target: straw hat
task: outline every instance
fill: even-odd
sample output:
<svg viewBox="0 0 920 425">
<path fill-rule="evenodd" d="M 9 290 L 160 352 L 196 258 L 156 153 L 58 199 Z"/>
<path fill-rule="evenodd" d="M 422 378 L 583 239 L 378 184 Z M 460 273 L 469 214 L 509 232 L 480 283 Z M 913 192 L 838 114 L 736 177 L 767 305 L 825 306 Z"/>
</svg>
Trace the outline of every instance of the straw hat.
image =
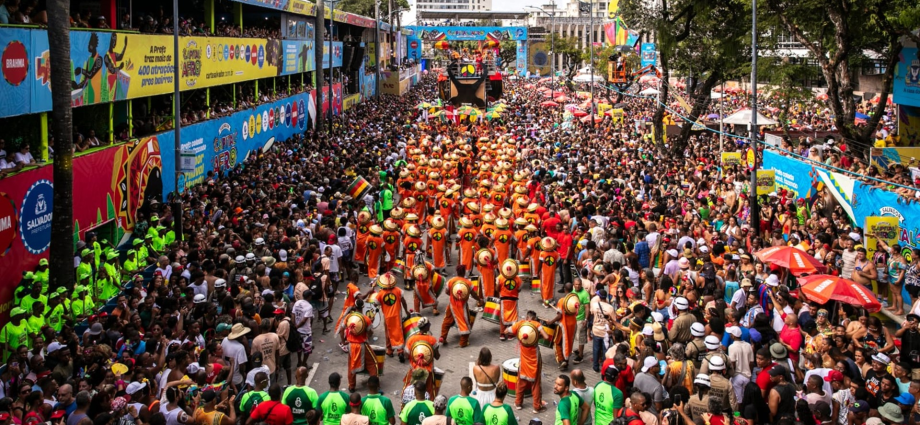
<svg viewBox="0 0 920 425">
<path fill-rule="evenodd" d="M 500 218 L 508 219 L 513 216 L 513 211 L 509 208 L 507 208 L 503 207 L 498 210 L 498 214 Z"/>
<path fill-rule="evenodd" d="M 416 199 L 413 197 L 406 197 L 402 199 L 401 204 L 402 207 L 408 209 L 412 209 L 415 207 L 416 203 Z"/>
<path fill-rule="evenodd" d="M 447 186 L 443 184 L 439 184 L 436 188 L 438 192 L 446 192 L 448 188 L 447 187 Z"/>
<path fill-rule="evenodd" d="M 516 185 L 518 186 L 514 186 L 514 192 L 519 194 L 523 194 L 527 193 L 527 189 L 525 186 L 521 185 Z"/>
<path fill-rule="evenodd" d="M 563 309 L 565 313 L 570 315 L 578 313 L 580 303 L 577 295 L 570 293 L 565 296 L 562 303 Z"/>
<path fill-rule="evenodd" d="M 526 226 L 529 224 L 527 220 L 522 217 L 519 217 L 514 220 L 514 225 L 522 226 Z"/>
<path fill-rule="evenodd" d="M 483 248 L 476 252 L 476 257 L 477 263 L 481 266 L 489 266 L 495 258 L 492 253 L 489 249 Z"/>
<path fill-rule="evenodd" d="M 411 271 L 412 276 L 417 280 L 425 280 L 428 278 L 429 274 L 428 268 L 425 265 L 421 264 L 413 267 Z"/>
<path fill-rule="evenodd" d="M 432 224 L 433 228 L 438 229 L 443 229 L 446 225 L 446 221 L 443 217 L 439 216 L 437 216 L 432 219 Z"/>
<path fill-rule="evenodd" d="M 382 227 L 376 224 L 370 226 L 370 233 L 374 235 L 382 235 L 383 231 Z"/>
<path fill-rule="evenodd" d="M 538 230 L 538 229 L 535 225 L 531 224 L 528 224 L 525 228 L 526 231 L 531 233 L 539 231 Z"/>
<path fill-rule="evenodd" d="M 550 237 L 545 237 L 541 240 L 541 244 L 542 250 L 547 251 L 551 251 L 556 248 L 556 240 Z"/>
<path fill-rule="evenodd" d="M 400 178 L 404 179 L 409 177 L 410 173 L 408 170 L 404 169 L 399 172 L 399 178 Z"/>
<path fill-rule="evenodd" d="M 478 192 L 472 188 L 468 188 L 463 190 L 463 197 L 466 198 L 478 198 Z"/>
<path fill-rule="evenodd" d="M 450 289 L 450 294 L 454 299 L 465 302 L 469 299 L 470 293 L 470 287 L 465 281 L 461 280 L 456 280 L 452 285 Z"/>
<path fill-rule="evenodd" d="M 481 211 L 484 213 L 490 213 L 494 210 L 494 206 L 492 204 L 488 204 L 488 203 L 481 206 Z"/>
<path fill-rule="evenodd" d="M 360 211 L 357 218 L 359 223 L 364 224 L 368 223 L 371 219 L 372 217 L 370 212 L 366 211 Z"/>
<path fill-rule="evenodd" d="M 501 275 L 507 278 L 512 278 L 517 276 L 519 268 L 517 262 L 512 259 L 507 259 L 501 264 L 500 271 Z"/>
<path fill-rule="evenodd" d="M 530 212 L 534 212 L 538 209 L 539 205 L 540 204 L 534 203 L 529 203 L 531 204 L 527 205 L 527 211 Z"/>
<path fill-rule="evenodd" d="M 380 288 L 387 289 L 395 287 L 397 283 L 397 278 L 391 272 L 387 272 L 377 277 L 377 283 Z"/>
<path fill-rule="evenodd" d="M 480 206 L 478 202 L 473 201 L 466 203 L 466 207 L 471 211 L 475 212 L 479 212 L 480 210 Z"/>
<path fill-rule="evenodd" d="M 424 341 L 417 341 L 410 347 L 409 354 L 415 361 L 417 364 L 425 366 L 429 365 L 432 361 L 434 356 L 434 351 L 430 344 Z"/>
<path fill-rule="evenodd" d="M 412 237 L 418 237 L 422 234 L 418 226 L 413 225 L 408 227 L 406 231 L 407 235 L 411 236 Z"/>
<path fill-rule="evenodd" d="M 472 221 L 467 217 L 465 216 L 460 218 L 459 222 L 462 227 L 466 228 L 470 228 L 474 225 Z"/>
<path fill-rule="evenodd" d="M 363 335 L 367 329 L 367 321 L 363 314 L 356 312 L 352 312 L 347 315 L 345 322 L 346 328 L 350 329 L 350 332 L 355 335 Z"/>
<path fill-rule="evenodd" d="M 394 231 L 398 230 L 398 226 L 396 222 L 391 218 L 387 218 L 384 222 L 383 226 L 385 230 L 390 231 Z"/>
<path fill-rule="evenodd" d="M 237 323 L 232 326 L 230 334 L 228 334 L 227 338 L 232 340 L 249 333 L 251 329 L 239 323 Z"/>
<path fill-rule="evenodd" d="M 409 212 L 406 216 L 406 220 L 409 221 L 415 221 L 419 220 L 419 216 L 417 214 Z"/>
<path fill-rule="evenodd" d="M 492 187 L 492 183 L 490 180 L 486 179 L 485 179 L 480 182 L 480 186 L 488 188 Z"/>
<path fill-rule="evenodd" d="M 496 228 L 501 229 L 501 230 L 508 229 L 509 225 L 508 220 L 504 218 L 499 218 L 495 220 L 495 224 Z"/>
<path fill-rule="evenodd" d="M 536 345 L 539 339 L 539 334 L 537 329 L 534 325 L 529 322 L 524 322 L 520 327 L 516 335 L 521 344 L 527 347 L 532 347 Z"/>
<path fill-rule="evenodd" d="M 486 223 L 494 223 L 496 219 L 496 217 L 494 214 L 488 213 L 484 215 L 483 220 Z"/>
</svg>

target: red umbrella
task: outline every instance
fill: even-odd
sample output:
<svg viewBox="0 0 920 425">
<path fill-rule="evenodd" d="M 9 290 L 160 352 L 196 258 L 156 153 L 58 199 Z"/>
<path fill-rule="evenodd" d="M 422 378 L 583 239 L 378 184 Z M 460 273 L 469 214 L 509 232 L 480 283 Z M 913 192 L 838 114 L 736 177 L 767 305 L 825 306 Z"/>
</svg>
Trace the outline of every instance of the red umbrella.
<svg viewBox="0 0 920 425">
<path fill-rule="evenodd" d="M 584 117 L 588 115 L 588 113 L 582 110 L 576 109 L 577 110 L 573 111 L 573 115 L 576 117 Z"/>
<path fill-rule="evenodd" d="M 569 99 L 568 97 L 564 95 L 560 95 L 554 99 L 555 101 L 560 103 L 568 101 Z"/>
<path fill-rule="evenodd" d="M 540 105 L 544 107 L 558 107 L 559 105 L 558 103 L 551 101 L 544 101 L 546 102 L 542 102 Z"/>
<path fill-rule="evenodd" d="M 533 89 L 534 87 L 534 85 L 532 84 L 525 84 L 524 87 L 526 89 Z"/>
<path fill-rule="evenodd" d="M 818 100 L 821 101 L 825 101 L 829 98 L 828 97 L 827 93 L 822 93 L 816 96 L 817 101 Z"/>
<path fill-rule="evenodd" d="M 826 268 L 821 262 L 801 249 L 789 246 L 780 246 L 763 249 L 754 254 L 760 261 L 777 265 L 789 269 L 792 274 L 797 276 L 808 273 L 809 274 L 825 270 Z"/>
<path fill-rule="evenodd" d="M 867 288 L 853 281 L 836 276 L 820 274 L 803 277 L 798 279 L 802 292 L 809 298 L 821 304 L 834 300 L 847 304 L 859 306 L 871 312 L 877 312 L 881 310 L 881 304 L 874 294 Z"/>
</svg>

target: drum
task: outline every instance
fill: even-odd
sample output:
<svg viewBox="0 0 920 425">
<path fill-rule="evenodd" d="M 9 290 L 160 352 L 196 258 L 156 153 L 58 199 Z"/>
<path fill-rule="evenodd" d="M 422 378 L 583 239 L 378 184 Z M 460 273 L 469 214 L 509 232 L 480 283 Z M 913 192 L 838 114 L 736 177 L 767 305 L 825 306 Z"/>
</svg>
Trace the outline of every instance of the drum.
<svg viewBox="0 0 920 425">
<path fill-rule="evenodd" d="M 445 283 L 445 279 L 441 274 L 437 273 L 433 273 L 433 275 L 431 278 L 431 290 L 435 297 L 436 298 L 440 296 L 444 289 Z"/>
<path fill-rule="evenodd" d="M 468 308 L 467 312 L 468 311 L 470 331 L 472 331 L 474 325 L 476 321 L 479 311 L 477 310 L 469 310 Z"/>
<path fill-rule="evenodd" d="M 418 313 L 410 313 L 409 317 L 403 321 L 403 325 L 404 337 L 407 339 L 413 335 L 417 334 L 420 330 L 418 327 L 418 323 L 422 316 Z"/>
<path fill-rule="evenodd" d="M 529 261 L 519 262 L 518 267 L 518 275 L 521 279 L 523 283 L 531 279 L 532 279 L 531 265 Z"/>
<path fill-rule="evenodd" d="M 517 391 L 519 363 L 520 359 L 518 358 L 513 358 L 502 363 L 502 376 L 508 390 L 507 395 L 510 397 L 514 397 Z M 531 390 L 529 388 L 523 393 L 524 398 L 531 397 Z"/>
<path fill-rule="evenodd" d="M 398 277 L 403 277 L 405 274 L 406 268 L 405 264 L 403 260 L 395 260 L 393 268 L 389 271 L 393 274 Z"/>
<path fill-rule="evenodd" d="M 376 302 L 376 296 L 373 302 L 366 302 L 363 307 L 362 312 L 370 321 L 370 326 L 375 329 L 382 323 L 383 317 L 380 310 L 380 306 Z"/>
<path fill-rule="evenodd" d="M 541 337 L 538 341 L 538 345 L 548 348 L 553 348 L 554 344 L 555 336 L 557 331 L 558 325 L 557 323 L 547 324 L 545 320 L 540 320 L 542 326 L 544 331 L 548 335 L 549 339 L 544 339 Z"/>
<path fill-rule="evenodd" d="M 373 352 L 377 366 L 379 376 L 382 376 L 384 372 L 384 364 L 386 356 L 386 348 L 382 346 L 370 345 L 370 347 Z"/>
<path fill-rule="evenodd" d="M 445 373 L 445 371 L 434 366 L 433 371 L 433 376 L 434 392 L 438 395 Z"/>
<path fill-rule="evenodd" d="M 480 293 L 481 277 L 479 276 L 471 276 L 470 279 L 472 284 L 471 287 L 471 292 L 474 293 Z"/>
<path fill-rule="evenodd" d="M 541 279 L 539 278 L 532 278 L 531 281 L 531 287 L 532 293 L 537 293 L 538 295 L 541 291 Z"/>
<path fill-rule="evenodd" d="M 501 310 L 500 299 L 496 297 L 487 297 L 485 300 L 485 304 L 483 310 L 483 320 L 496 324 L 501 324 Z"/>
<path fill-rule="evenodd" d="M 357 176 L 353 182 L 346 188 L 346 193 L 354 199 L 358 200 L 363 199 L 366 194 L 370 191 L 371 185 L 362 176 Z"/>
</svg>

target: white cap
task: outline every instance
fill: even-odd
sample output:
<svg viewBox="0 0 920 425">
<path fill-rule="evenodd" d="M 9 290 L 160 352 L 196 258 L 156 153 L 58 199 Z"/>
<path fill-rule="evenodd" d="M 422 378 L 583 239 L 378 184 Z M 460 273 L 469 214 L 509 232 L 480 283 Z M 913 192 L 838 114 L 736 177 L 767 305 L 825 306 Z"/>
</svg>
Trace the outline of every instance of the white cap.
<svg viewBox="0 0 920 425">
<path fill-rule="evenodd" d="M 186 371 L 189 375 L 193 375 L 198 373 L 198 372 L 202 370 L 201 366 L 196 362 L 195 362 L 188 364 Z"/>
<path fill-rule="evenodd" d="M 742 336 L 742 332 L 740 327 L 735 326 L 731 326 L 726 329 L 727 332 L 734 337 L 740 338 Z"/>
<path fill-rule="evenodd" d="M 859 233 L 855 232 L 851 232 L 848 236 L 855 241 L 858 242 L 861 240 L 861 237 Z"/>
<path fill-rule="evenodd" d="M 778 277 L 774 274 L 770 274 L 766 280 L 766 283 L 768 286 L 775 287 L 779 285 L 779 281 Z"/>
<path fill-rule="evenodd" d="M 255 241 L 255 245 L 264 245 L 265 242 L 263 238 L 257 238 Z"/>
<path fill-rule="evenodd" d="M 279 253 L 280 261 L 284 262 L 288 260 L 287 259 L 288 254 L 286 250 L 283 249 L 279 251 Z"/>
<path fill-rule="evenodd" d="M 649 356 L 644 359 L 644 363 L 642 368 L 641 371 L 644 372 L 648 372 L 650 369 L 659 365 L 658 361 L 655 356 Z"/>
<path fill-rule="evenodd" d="M 643 335 L 648 336 L 652 336 L 653 334 L 653 329 L 650 325 L 646 325 L 643 329 Z"/>
<path fill-rule="evenodd" d="M 711 385 L 710 379 L 708 375 L 700 373 L 696 377 L 694 381 L 694 384 L 698 384 L 710 387 Z"/>
<path fill-rule="evenodd" d="M 206 299 L 205 295 L 201 294 L 196 294 L 193 299 L 193 303 L 196 304 L 204 303 L 206 300 Z"/>
<path fill-rule="evenodd" d="M 710 370 L 720 371 L 725 369 L 725 360 L 720 356 L 716 355 L 711 357 L 708 361 Z"/>
<path fill-rule="evenodd" d="M 50 354 L 60 350 L 68 348 L 67 347 L 67 346 L 56 341 L 48 345 L 47 350 L 46 350 L 48 354 Z"/>
<path fill-rule="evenodd" d="M 718 349 L 720 344 L 720 340 L 716 336 L 712 335 L 710 335 L 705 338 L 705 344 L 706 348 L 710 350 L 714 350 Z"/>
<path fill-rule="evenodd" d="M 878 353 L 876 354 L 871 356 L 872 361 L 877 361 L 886 365 L 890 363 L 890 359 L 886 354 L 882 353 Z"/>
<path fill-rule="evenodd" d="M 678 255 L 678 251 L 675 249 L 670 249 L 666 251 L 671 257 L 677 257 Z"/>
<path fill-rule="evenodd" d="M 706 243 L 705 239 L 701 238 L 697 239 L 696 243 L 698 246 L 705 245 Z"/>
<path fill-rule="evenodd" d="M 220 279 L 216 279 L 214 285 L 215 288 L 222 288 L 226 287 L 226 280 L 222 279 L 218 278 Z"/>
<path fill-rule="evenodd" d="M 664 321 L 664 317 L 661 313 L 657 312 L 652 312 L 651 315 L 654 321 L 659 323 Z"/>
<path fill-rule="evenodd" d="M 698 322 L 696 322 L 691 325 L 691 332 L 692 336 L 697 337 L 703 337 L 705 334 L 705 327 L 702 323 Z"/>
<path fill-rule="evenodd" d="M 709 252 L 709 248 L 707 246 L 703 245 L 704 246 L 700 246 L 699 249 L 700 253 L 707 253 Z"/>
<path fill-rule="evenodd" d="M 679 297 L 675 299 L 674 303 L 675 307 L 679 310 L 686 310 L 689 308 L 689 304 L 688 300 L 684 297 Z"/>
<path fill-rule="evenodd" d="M 147 386 L 147 384 L 143 382 L 131 382 L 126 388 L 125 392 L 129 395 L 133 395 Z"/>
</svg>

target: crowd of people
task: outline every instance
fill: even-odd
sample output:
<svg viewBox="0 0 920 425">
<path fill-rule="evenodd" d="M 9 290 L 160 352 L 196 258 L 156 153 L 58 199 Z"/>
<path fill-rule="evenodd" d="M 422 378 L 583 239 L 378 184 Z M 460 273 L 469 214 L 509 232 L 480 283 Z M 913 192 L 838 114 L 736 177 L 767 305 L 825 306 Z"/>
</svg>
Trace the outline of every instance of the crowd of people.
<svg viewBox="0 0 920 425">
<path fill-rule="evenodd" d="M 562 128 L 563 112 L 539 106 L 544 96 L 521 81 L 506 81 L 504 119 L 484 122 L 426 120 L 416 104 L 434 99 L 433 72 L 406 95 L 369 99 L 328 122 L 329 132 L 305 131 L 229 169 L 209 173 L 204 183 L 184 191 L 181 218 L 165 205 L 147 200 L 131 236 L 117 245 L 89 231 L 77 245 L 74 287 L 51 288 L 47 260 L 21 278 L 8 322 L 0 331 L 3 367 L 0 373 L 0 422 L 30 425 L 42 423 L 194 425 L 271 424 L 410 424 L 516 425 L 524 405 L 535 415 L 552 408 L 556 425 L 615 424 L 909 424 L 920 416 L 920 308 L 899 298 L 902 284 L 914 296 L 920 293 L 920 250 L 905 258 L 901 247 L 881 245 L 870 259 L 862 242 L 864 234 L 830 198 L 796 199 L 783 192 L 753 198 L 744 167 L 719 168 L 717 136 L 696 136 L 682 155 L 662 155 L 643 127 L 630 122 Z M 788 245 L 814 255 L 829 273 L 877 288 L 893 313 L 908 313 L 903 323 L 886 324 L 855 304 L 820 304 L 806 298 L 790 273 L 753 255 L 764 248 Z M 339 342 L 348 366 L 307 382 L 316 332 Z M 447 350 L 479 351 L 472 377 L 434 367 Z M 399 358 L 402 399 L 391 400 L 381 392 L 380 368 L 385 357 Z M 507 344 L 517 348 L 517 381 L 507 381 L 489 350 Z M 625 109 L 632 119 L 650 115 L 648 100 L 628 98 Z M 521 291 L 536 293 L 540 304 L 528 310 Z M 751 217 L 751 202 L 761 204 L 760 217 Z M 370 346 L 374 334 L 385 347 Z M 443 317 L 439 332 L 431 321 Z"/>
</svg>

